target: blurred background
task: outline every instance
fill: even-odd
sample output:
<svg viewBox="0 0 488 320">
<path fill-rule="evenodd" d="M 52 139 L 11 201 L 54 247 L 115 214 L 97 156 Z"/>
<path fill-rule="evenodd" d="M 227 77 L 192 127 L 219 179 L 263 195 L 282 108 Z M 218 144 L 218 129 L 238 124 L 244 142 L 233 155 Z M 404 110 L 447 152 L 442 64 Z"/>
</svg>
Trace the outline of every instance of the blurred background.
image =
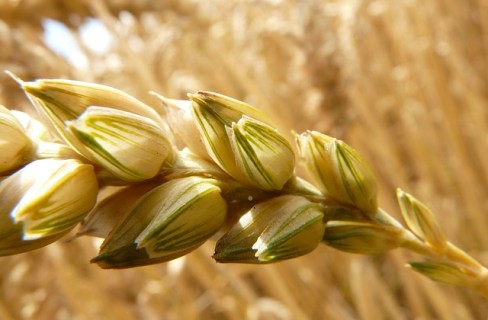
<svg viewBox="0 0 488 320">
<path fill-rule="evenodd" d="M 157 109 L 160 103 L 147 92 L 152 90 L 171 98 L 185 98 L 187 91 L 212 90 L 243 100 L 269 112 L 286 132 L 314 129 L 342 139 L 360 151 L 373 164 L 380 183 L 380 205 L 398 218 L 395 191 L 398 186 L 428 204 L 438 218 L 449 239 L 484 264 L 488 261 L 488 0 L 363 0 L 218 0 L 208 1 L 186 0 L 70 0 L 0 0 L 0 70 L 9 70 L 26 81 L 41 78 L 65 78 L 97 82 L 122 89 Z M 435 283 L 405 268 L 406 262 L 421 258 L 399 250 L 373 257 L 343 253 L 322 245 L 312 254 L 286 262 L 266 266 L 218 265 L 212 260 L 213 246 L 211 242 L 186 257 L 165 264 L 120 271 L 102 270 L 88 262 L 96 253 L 100 241 L 81 237 L 68 243 L 62 241 L 40 250 L 16 256 L 0 258 L 0 319 L 392 319 L 484 319 L 488 313 L 488 302 L 472 292 Z M 0 103 L 12 109 L 32 110 L 16 83 L 4 73 L 0 73 Z"/>
</svg>

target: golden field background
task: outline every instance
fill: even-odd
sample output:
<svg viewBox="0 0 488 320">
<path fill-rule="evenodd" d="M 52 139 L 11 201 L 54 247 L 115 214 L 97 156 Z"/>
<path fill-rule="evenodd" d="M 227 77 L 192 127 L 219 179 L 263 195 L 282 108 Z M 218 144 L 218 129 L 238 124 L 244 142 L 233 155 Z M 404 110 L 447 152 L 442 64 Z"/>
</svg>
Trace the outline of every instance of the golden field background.
<svg viewBox="0 0 488 320">
<path fill-rule="evenodd" d="M 285 131 L 313 129 L 338 137 L 359 150 L 374 165 L 380 184 L 380 205 L 398 218 L 394 189 L 401 187 L 429 205 L 440 221 L 450 240 L 488 266 L 488 0 L 363 0 L 269 0 L 265 1 L 223 0 L 206 1 L 188 0 L 149 1 L 109 0 L 0 0 L 0 70 L 10 70 L 24 80 L 40 78 L 65 78 L 92 81 L 120 88 L 158 109 L 160 104 L 147 92 L 152 90 L 168 97 L 183 98 L 188 91 L 211 90 L 238 98 L 265 109 L 277 119 Z M 88 262 L 95 255 L 98 242 L 90 238 L 80 238 L 21 255 L 0 258 L 0 319 L 373 319 L 484 319 L 488 313 L 488 302 L 472 292 L 435 283 L 403 267 L 406 262 L 420 258 L 400 250 L 374 257 L 346 254 L 322 245 L 312 254 L 279 264 L 260 266 L 238 265 L 218 265 L 210 257 L 214 250 L 210 242 L 186 257 L 166 264 L 121 271 L 102 270 Z M 42 21 L 45 17 L 60 21 L 69 27 L 89 61 L 88 68 L 76 68 L 43 44 Z M 114 39 L 108 54 L 97 55 L 81 42 L 79 28 L 88 16 L 100 19 Z M 14 81 L 2 73 L 0 77 L 0 103 L 10 108 L 29 110 L 28 102 Z"/>
</svg>

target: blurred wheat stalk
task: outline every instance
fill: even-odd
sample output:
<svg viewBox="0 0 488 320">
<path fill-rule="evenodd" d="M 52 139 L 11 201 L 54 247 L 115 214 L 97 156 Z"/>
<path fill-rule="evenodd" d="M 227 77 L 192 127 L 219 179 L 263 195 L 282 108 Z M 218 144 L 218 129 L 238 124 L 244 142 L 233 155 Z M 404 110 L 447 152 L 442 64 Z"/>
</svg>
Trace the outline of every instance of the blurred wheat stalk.
<svg viewBox="0 0 488 320">
<path fill-rule="evenodd" d="M 128 1 L 2 1 L 0 17 L 0 69 L 8 69 L 25 79 L 62 77 L 99 82 L 123 89 L 151 105 L 158 105 L 146 92 L 153 90 L 175 98 L 200 89 L 218 91 L 263 107 L 281 121 L 282 128 L 321 130 L 347 141 L 370 160 L 379 176 L 382 207 L 391 212 L 397 212 L 393 190 L 399 186 L 428 201 L 450 239 L 486 265 L 488 261 L 486 225 L 488 170 L 485 164 L 487 146 L 487 39 L 488 3 L 484 1 L 435 1 L 426 3 L 413 0 L 396 2 L 339 0 L 326 2 L 276 2 L 218 1 L 202 4 L 190 1 L 138 2 L 137 6 Z M 297 318 L 364 319 L 395 318 L 481 319 L 488 311 L 486 305 L 472 293 L 437 285 L 407 272 L 399 272 L 407 260 L 399 251 L 385 257 L 353 257 L 323 247 L 304 258 L 265 267 L 215 265 L 207 258 L 212 249 L 206 246 L 184 259 L 163 265 L 110 273 L 88 267 L 86 261 L 96 253 L 91 240 L 81 239 L 68 244 L 59 244 L 29 254 L 1 259 L 0 317 L 6 319 L 29 318 L 152 318 L 241 318 L 245 314 L 250 318 Z M 85 16 L 98 17 L 115 38 L 114 43 L 108 55 L 98 56 L 82 46 L 90 62 L 89 68 L 81 70 L 75 68 L 47 48 L 42 41 L 41 18 L 50 17 L 64 22 L 76 36 Z M 0 102 L 18 109 L 28 105 L 14 82 L 1 74 Z"/>
</svg>

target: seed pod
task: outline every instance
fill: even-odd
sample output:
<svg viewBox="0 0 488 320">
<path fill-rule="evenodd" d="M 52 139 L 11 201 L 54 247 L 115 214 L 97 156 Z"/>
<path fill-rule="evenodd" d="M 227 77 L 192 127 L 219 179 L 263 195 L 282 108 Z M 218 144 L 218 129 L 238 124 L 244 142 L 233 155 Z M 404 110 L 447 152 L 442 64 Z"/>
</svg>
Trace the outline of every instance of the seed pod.
<svg viewBox="0 0 488 320">
<path fill-rule="evenodd" d="M 339 250 L 354 253 L 375 255 L 384 253 L 400 246 L 403 240 L 403 231 L 390 225 L 380 225 L 367 222 L 349 221 L 329 221 L 326 226 L 323 239 L 326 244 Z"/>
<path fill-rule="evenodd" d="M 150 119 L 159 125 L 161 124 L 160 116 L 150 107 L 124 92 L 108 86 L 78 81 L 55 79 L 42 79 L 31 82 L 24 82 L 20 79 L 16 79 L 21 85 L 27 96 L 38 110 L 45 116 L 49 123 L 63 140 L 77 150 L 83 148 L 69 130 L 66 130 L 65 122 L 74 120 L 90 106 L 95 106 L 106 107 L 133 113 Z"/>
<path fill-rule="evenodd" d="M 307 253 L 313 250 L 321 241 L 324 231 L 323 215 L 321 206 L 299 196 L 285 195 L 258 204 L 240 218 L 238 222 L 217 242 L 214 258 L 219 262 L 260 263 L 266 263 L 293 258 Z"/>
<path fill-rule="evenodd" d="M 53 116 L 61 121 L 72 120 L 82 113 L 89 106 L 103 106 L 137 114 L 151 119 L 156 122 L 160 122 L 160 118 L 156 111 L 123 91 L 108 86 L 80 81 L 57 79 L 40 79 L 32 82 L 23 82 L 18 80 L 29 98 L 49 117 Z"/>
<path fill-rule="evenodd" d="M 407 265 L 417 272 L 435 281 L 450 285 L 458 286 L 462 287 L 479 289 L 482 276 L 476 272 L 465 267 L 456 264 L 438 261 L 425 261 L 421 262 L 411 262 Z"/>
<path fill-rule="evenodd" d="M 402 214 L 410 230 L 414 233 L 421 239 L 438 252 L 442 252 L 447 245 L 447 241 L 445 235 L 431 210 L 425 205 L 409 194 L 399 189 L 398 188 L 397 193 L 398 200 Z"/>
<path fill-rule="evenodd" d="M 99 255 L 91 261 L 97 263 L 103 268 L 124 268 L 157 263 L 174 259 L 183 255 L 193 250 L 202 244 L 223 225 L 226 215 L 226 203 L 220 195 L 220 189 L 214 184 L 214 180 L 195 177 L 189 177 L 169 181 L 145 194 L 139 201 L 123 222 L 112 231 L 102 245 Z"/>
<path fill-rule="evenodd" d="M 295 162 L 295 157 L 292 149 L 287 140 L 271 127 L 263 123 L 245 116 L 237 123 L 233 123 L 232 128 L 228 128 L 228 134 L 238 167 L 253 184 L 264 190 L 281 190 L 283 186 L 292 176 L 294 172 Z"/>
<path fill-rule="evenodd" d="M 271 121 L 264 113 L 253 107 L 242 102 L 221 95 L 205 92 L 201 92 L 191 96 L 193 113 L 204 144 L 209 155 L 222 169 L 235 179 L 245 184 L 255 186 L 264 190 L 280 190 L 288 179 L 293 175 L 294 165 L 294 154 L 287 141 L 270 125 Z M 279 158 L 281 162 L 277 164 Z"/>
<path fill-rule="evenodd" d="M 100 107 L 90 107 L 75 120 L 67 122 L 68 128 L 83 147 L 77 149 L 80 153 L 88 158 L 94 159 L 94 162 L 102 166 L 120 179 L 131 182 L 149 179 L 155 176 L 159 171 L 163 162 L 171 151 L 171 145 L 164 135 L 163 131 L 153 120 L 131 113 L 113 109 Z"/>
<path fill-rule="evenodd" d="M 0 175 L 19 167 L 28 161 L 32 154 L 33 144 L 27 135 L 21 124 L 17 120 L 10 110 L 1 105 L 0 106 Z"/>
<path fill-rule="evenodd" d="M 355 150 L 343 142 L 315 131 L 309 131 L 297 136 L 297 143 L 300 151 L 300 155 L 305 164 L 308 172 L 313 180 L 324 194 L 334 200 L 342 204 L 356 207 L 368 214 L 374 214 L 377 210 L 377 183 L 372 169 L 365 159 Z"/>
<path fill-rule="evenodd" d="M 32 162 L 0 182 L 0 235 L 1 242 L 0 249 L 0 255 L 15 254 L 44 246 L 60 237 L 79 223 L 95 204 L 98 191 L 97 180 L 91 165 L 83 164 L 76 160 L 63 160 L 45 159 Z"/>
</svg>

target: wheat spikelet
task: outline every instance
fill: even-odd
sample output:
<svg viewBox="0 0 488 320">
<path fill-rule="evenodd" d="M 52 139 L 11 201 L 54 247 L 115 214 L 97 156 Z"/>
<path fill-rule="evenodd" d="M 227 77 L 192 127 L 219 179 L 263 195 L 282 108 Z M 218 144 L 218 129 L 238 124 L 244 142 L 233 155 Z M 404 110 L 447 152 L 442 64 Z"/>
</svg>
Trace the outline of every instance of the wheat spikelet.
<svg viewBox="0 0 488 320">
<path fill-rule="evenodd" d="M 275 117 L 282 128 L 298 130 L 315 129 L 347 141 L 369 159 L 378 175 L 380 202 L 388 212 L 398 212 L 394 191 L 398 185 L 425 201 L 436 215 L 447 237 L 486 265 L 485 200 L 488 174 L 484 165 L 487 142 L 482 138 L 487 131 L 485 104 L 486 62 L 486 3 L 450 1 L 426 4 L 415 1 L 404 1 L 395 6 L 385 1 L 343 1 L 312 3 L 298 7 L 291 2 L 272 3 L 220 2 L 206 8 L 182 1 L 153 12 L 126 7 L 122 17 L 109 1 L 98 5 L 72 4 L 76 9 L 45 3 L 46 12 L 22 6 L 14 10 L 2 5 L 2 49 L 0 65 L 24 79 L 60 77 L 98 82 L 120 88 L 156 108 L 160 104 L 146 92 L 153 90 L 170 97 L 183 98 L 185 93 L 202 89 L 220 92 L 260 106 Z M 368 258 L 345 255 L 323 246 L 309 256 L 272 266 L 266 272 L 260 267 L 216 265 L 207 259 L 213 248 L 206 246 L 177 263 L 111 273 L 87 267 L 86 261 L 97 253 L 92 240 L 83 238 L 67 244 L 60 243 L 38 251 L 1 260 L 2 287 L 0 313 L 7 318 L 50 317 L 157 318 L 163 313 L 169 318 L 235 318 L 271 315 L 277 318 L 364 318 L 379 313 L 395 318 L 479 319 L 487 312 L 480 299 L 469 292 L 438 286 L 400 269 L 413 257 L 396 252 L 383 258 Z M 123 63 L 109 65 L 109 58 L 89 55 L 91 67 L 78 71 L 45 47 L 40 38 L 40 18 L 49 17 L 68 23 L 70 11 L 99 16 L 116 38 L 112 57 L 118 57 Z M 1 75 L 0 103 L 13 108 L 30 109 L 14 82 Z M 269 278 L 271 273 L 281 285 L 279 290 Z M 374 314 L 368 300 L 381 306 Z M 362 274 L 373 275 L 375 287 Z M 201 273 L 213 275 L 211 281 Z M 289 313 L 279 313 L 283 306 Z M 78 32 L 76 23 L 72 30 Z"/>
</svg>

